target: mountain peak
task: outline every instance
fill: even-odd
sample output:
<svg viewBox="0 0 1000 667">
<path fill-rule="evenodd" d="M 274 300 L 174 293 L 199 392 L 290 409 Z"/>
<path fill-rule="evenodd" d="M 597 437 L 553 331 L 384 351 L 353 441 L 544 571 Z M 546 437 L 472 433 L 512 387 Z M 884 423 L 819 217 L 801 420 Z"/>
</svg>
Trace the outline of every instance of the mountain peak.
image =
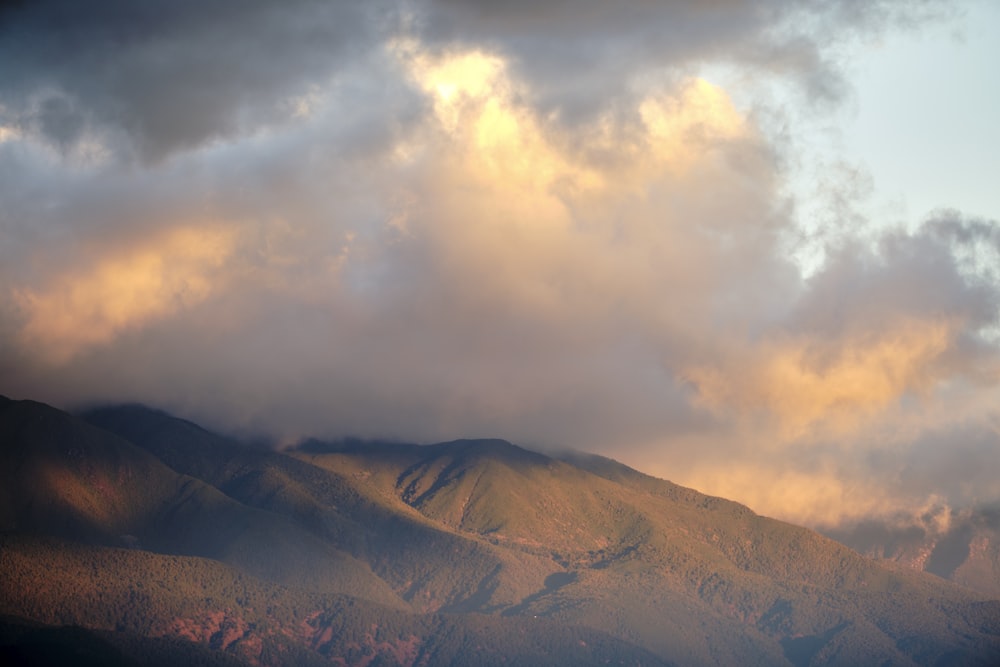
<svg viewBox="0 0 1000 667">
<path fill-rule="evenodd" d="M 522 463 L 545 464 L 552 460 L 549 457 L 514 444 L 506 440 L 493 438 L 481 439 L 459 439 L 426 446 L 427 453 L 431 455 L 447 454 L 454 456 L 464 456 L 486 458 L 490 458 L 510 463 Z"/>
</svg>

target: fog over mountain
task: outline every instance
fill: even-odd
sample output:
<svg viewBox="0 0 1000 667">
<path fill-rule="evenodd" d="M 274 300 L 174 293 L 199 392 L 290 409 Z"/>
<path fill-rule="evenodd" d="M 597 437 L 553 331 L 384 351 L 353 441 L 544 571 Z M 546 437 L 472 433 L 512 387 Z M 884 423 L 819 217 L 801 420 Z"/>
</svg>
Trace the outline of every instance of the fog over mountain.
<svg viewBox="0 0 1000 667">
<path fill-rule="evenodd" d="M 943 2 L 515 2 L 432 1 L 154 2 L 44 0 L 0 3 L 0 393 L 68 408 L 139 400 L 223 431 L 289 445 L 306 436 L 379 438 L 426 442 L 496 436 L 544 449 L 572 448 L 612 456 L 646 472 L 747 504 L 760 513 L 829 528 L 875 518 L 905 525 L 926 515 L 1000 502 L 997 423 L 1000 230 L 995 220 L 962 213 L 962 202 L 908 219 L 869 220 L 856 205 L 859 172 L 830 167 L 807 202 L 789 184 L 802 167 L 800 130 L 807 119 L 831 118 L 854 98 L 849 75 L 865 45 L 958 20 L 966 5 Z M 821 226 L 800 216 L 805 204 L 824 212 Z"/>
</svg>

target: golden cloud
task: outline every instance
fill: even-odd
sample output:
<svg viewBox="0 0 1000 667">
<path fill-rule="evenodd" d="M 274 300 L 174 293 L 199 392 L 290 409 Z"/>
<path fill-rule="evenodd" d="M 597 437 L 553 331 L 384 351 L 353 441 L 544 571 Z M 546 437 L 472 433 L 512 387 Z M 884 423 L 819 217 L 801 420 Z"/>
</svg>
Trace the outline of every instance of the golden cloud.
<svg viewBox="0 0 1000 667">
<path fill-rule="evenodd" d="M 60 276 L 45 290 L 22 289 L 14 291 L 15 302 L 27 317 L 20 334 L 21 343 L 28 349 L 38 352 L 45 361 L 54 364 L 65 363 L 87 348 L 108 343 L 122 332 L 167 316 L 205 300 L 213 291 L 213 275 L 231 253 L 235 242 L 234 230 L 223 227 L 201 227 L 188 226 L 169 230 L 153 240 L 101 259 L 93 266 L 81 271 Z"/>
<path fill-rule="evenodd" d="M 607 313 L 608 301 L 629 304 L 645 322 L 656 302 L 665 301 L 664 285 L 692 284 L 706 279 L 727 249 L 716 248 L 714 239 L 700 233 L 691 218 L 724 224 L 733 217 L 727 207 L 752 211 L 761 193 L 741 193 L 721 203 L 716 191 L 726 183 L 762 179 L 765 191 L 771 182 L 764 171 L 749 178 L 731 173 L 714 149 L 754 137 L 750 124 L 737 111 L 725 91 L 700 79 L 690 79 L 671 93 L 658 94 L 639 101 L 633 115 L 600 119 L 589 129 L 569 129 L 541 115 L 523 100 L 531 96 L 513 79 L 503 58 L 479 50 L 438 55 L 423 51 L 417 43 L 399 43 L 396 52 L 432 105 L 434 114 L 422 133 L 398 146 L 394 156 L 402 163 L 424 160 L 411 192 L 393 197 L 403 205 L 393 212 L 388 224 L 431 241 L 437 271 L 460 280 L 466 292 L 501 297 L 504 306 L 545 318 Z"/>
<path fill-rule="evenodd" d="M 728 367 L 700 366 L 687 369 L 681 376 L 697 389 L 696 402 L 720 415 L 735 414 L 739 418 L 765 419 L 777 427 L 777 436 L 784 442 L 810 435 L 845 436 L 908 392 L 926 393 L 938 378 L 933 369 L 934 362 L 953 344 L 957 329 L 955 323 L 944 321 L 905 320 L 883 332 L 854 336 L 842 341 L 817 341 L 802 337 L 765 343 Z"/>
<path fill-rule="evenodd" d="M 685 82 L 677 95 L 649 98 L 643 101 L 639 108 L 640 115 L 647 129 L 653 155 L 677 173 L 685 171 L 706 158 L 706 153 L 713 145 L 746 136 L 750 130 L 744 118 L 734 107 L 731 100 L 723 89 L 702 79 L 694 78 Z"/>
<path fill-rule="evenodd" d="M 571 180 L 579 187 L 594 187 L 602 181 L 595 172 L 574 164 L 545 136 L 538 120 L 529 108 L 517 103 L 518 88 L 508 74 L 506 64 L 500 57 L 479 51 L 461 52 L 434 58 L 416 50 L 409 57 L 411 74 L 433 101 L 436 121 L 459 149 L 458 157 L 466 174 L 505 190 L 535 192 L 550 188 L 556 180 Z"/>
<path fill-rule="evenodd" d="M 898 498 L 891 497 L 884 484 L 880 486 L 863 479 L 847 477 L 835 470 L 808 471 L 795 469 L 781 469 L 774 465 L 759 465 L 744 460 L 730 466 L 716 464 L 712 466 L 697 470 L 676 481 L 704 492 L 722 497 L 738 499 L 759 514 L 816 528 L 831 527 L 862 517 L 887 516 L 897 511 L 911 508 Z"/>
<path fill-rule="evenodd" d="M 649 183 L 650 178 L 661 178 L 665 167 L 673 176 L 711 159 L 711 147 L 752 135 L 752 128 L 723 89 L 697 77 L 685 80 L 673 93 L 652 95 L 639 101 L 637 111 L 642 122 L 641 136 L 626 136 L 614 130 L 612 121 L 605 117 L 584 132 L 586 151 L 579 150 L 581 136 L 574 137 L 575 151 L 561 145 L 554 127 L 518 99 L 527 95 L 509 75 L 507 64 L 501 57 L 478 50 L 431 56 L 412 43 L 399 43 L 396 52 L 409 67 L 412 77 L 431 99 L 440 128 L 465 147 L 464 157 L 484 180 L 521 190 L 554 187 L 579 191 L 612 188 L 621 189 L 623 184 Z M 579 159 L 587 150 L 612 152 L 629 158 L 615 163 L 612 173 L 602 174 L 600 169 Z"/>
</svg>

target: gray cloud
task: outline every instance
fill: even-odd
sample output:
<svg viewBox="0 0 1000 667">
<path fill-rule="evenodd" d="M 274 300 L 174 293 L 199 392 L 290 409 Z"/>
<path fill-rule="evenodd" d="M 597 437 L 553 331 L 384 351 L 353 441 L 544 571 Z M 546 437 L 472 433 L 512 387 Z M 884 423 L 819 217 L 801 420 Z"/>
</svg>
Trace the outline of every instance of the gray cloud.
<svg viewBox="0 0 1000 667">
<path fill-rule="evenodd" d="M 485 44 L 509 55 L 519 76 L 531 81 L 536 101 L 545 111 L 558 111 L 564 119 L 587 118 L 606 110 L 606 99 L 633 92 L 643 79 L 670 80 L 700 65 L 720 63 L 755 69 L 757 74 L 797 80 L 796 88 L 817 103 L 828 104 L 847 94 L 836 47 L 849 39 L 871 39 L 890 27 L 917 24 L 949 14 L 948 4 L 939 1 L 821 2 L 727 0 L 670 2 L 668 10 L 658 3 L 641 0 L 607 3 L 598 0 L 578 2 L 569 1 L 496 3 L 472 0 L 430 0 L 420 25 L 422 38 L 445 46 L 455 43 Z"/>
<path fill-rule="evenodd" d="M 915 233 L 898 230 L 883 233 L 873 245 L 852 237 L 834 242 L 828 249 L 828 259 L 822 271 L 810 280 L 807 294 L 791 318 L 796 328 L 803 331 L 820 331 L 838 335 L 856 328 L 880 329 L 888 321 L 902 314 L 915 317 L 961 318 L 972 332 L 996 324 L 999 307 L 996 276 L 982 271 L 989 268 L 975 266 L 976 259 L 992 245 L 995 254 L 997 234 L 996 224 L 989 221 L 963 218 L 958 212 L 945 212 L 929 219 Z"/>
<path fill-rule="evenodd" d="M 641 77 L 674 79 L 701 62 L 731 62 L 801 79 L 810 95 L 823 99 L 837 98 L 844 87 L 828 47 L 848 34 L 875 35 L 889 25 L 927 19 L 942 3 L 887 0 L 858 9 L 851 3 L 672 2 L 669 8 L 642 1 L 609 4 L 600 2 L 486 3 L 447 0 L 404 4 L 385 1 L 357 3 L 308 0 L 280 3 L 222 0 L 137 3 L 115 0 L 83 4 L 66 0 L 11 4 L 0 20 L 0 121 L 43 136 L 64 152 L 90 140 L 112 146 L 117 154 L 155 162 L 174 152 L 287 121 L 296 112 L 295 100 L 337 74 L 345 62 L 359 57 L 401 30 L 414 30 L 424 42 L 446 48 L 474 45 L 504 53 L 519 77 L 532 83 L 532 96 L 542 109 L 559 112 L 564 120 L 587 119 L 608 109 L 608 101 L 630 93 Z"/>
<path fill-rule="evenodd" d="M 295 113 L 291 99 L 335 75 L 346 59 L 355 58 L 376 43 L 384 23 L 390 20 L 385 3 L 331 3 L 306 0 L 277 4 L 269 2 L 232 2 L 227 0 L 136 3 L 116 0 L 94 3 L 48 0 L 15 6 L 4 13 L 0 27 L 0 95 L 4 121 L 28 131 L 37 132 L 65 151 L 92 135 L 123 145 L 121 151 L 135 151 L 141 159 L 156 161 L 177 150 L 195 147 L 205 142 L 258 131 L 261 126 L 286 120 Z"/>
</svg>

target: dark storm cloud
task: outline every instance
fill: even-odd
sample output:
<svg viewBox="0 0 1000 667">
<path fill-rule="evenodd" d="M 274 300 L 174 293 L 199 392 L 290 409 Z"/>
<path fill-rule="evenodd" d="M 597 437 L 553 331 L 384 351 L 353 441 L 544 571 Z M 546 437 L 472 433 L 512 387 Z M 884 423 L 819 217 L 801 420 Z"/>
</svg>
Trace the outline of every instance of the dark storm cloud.
<svg viewBox="0 0 1000 667">
<path fill-rule="evenodd" d="M 307 92 L 311 83 L 322 82 L 337 72 L 342 62 L 371 47 L 388 17 L 385 3 L 322 2 L 311 0 L 284 2 L 222 0 L 161 2 L 45 0 L 14 5 L 0 16 L 0 121 L 43 135 L 65 151 L 92 134 L 128 141 L 122 150 L 134 150 L 143 160 L 157 160 L 174 151 L 244 132 L 257 131 L 260 126 L 286 119 L 295 112 L 288 98 Z"/>
</svg>

